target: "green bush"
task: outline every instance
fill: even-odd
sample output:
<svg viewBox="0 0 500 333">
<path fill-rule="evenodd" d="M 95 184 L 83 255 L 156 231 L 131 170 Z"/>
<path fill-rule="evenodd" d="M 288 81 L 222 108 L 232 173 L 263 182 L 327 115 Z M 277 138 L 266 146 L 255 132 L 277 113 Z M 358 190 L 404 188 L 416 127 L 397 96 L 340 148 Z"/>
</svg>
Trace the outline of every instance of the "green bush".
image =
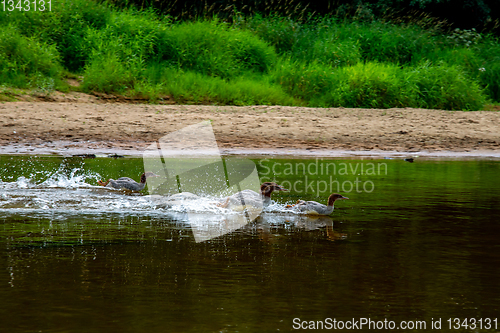
<svg viewBox="0 0 500 333">
<path fill-rule="evenodd" d="M 479 79 L 481 83 L 485 88 L 485 90 L 491 99 L 495 101 L 500 101 L 500 59 L 495 62 L 487 63 L 482 67 L 478 68 L 479 75 Z"/>
<path fill-rule="evenodd" d="M 359 48 L 356 42 L 349 40 L 336 40 L 333 38 L 328 39 L 321 39 L 314 42 L 310 54 L 310 59 L 316 59 L 317 61 L 337 67 L 348 66 L 357 64 L 361 60 L 361 56 Z"/>
<path fill-rule="evenodd" d="M 277 52 L 282 55 L 293 55 L 296 49 L 305 48 L 301 46 L 309 47 L 311 40 L 307 37 L 313 37 L 314 31 L 309 25 L 299 23 L 288 17 L 271 16 L 265 18 L 258 14 L 247 18 L 242 22 L 239 23 L 245 28 L 251 31 L 269 44 L 274 46 Z"/>
<path fill-rule="evenodd" d="M 477 55 L 478 61 L 474 62 L 467 69 L 471 76 L 476 78 L 485 89 L 485 91 L 491 99 L 500 102 L 500 45 L 499 40 L 490 36 L 486 36 L 477 45 L 472 48 Z"/>
<path fill-rule="evenodd" d="M 338 85 L 339 79 L 338 75 L 331 66 L 321 64 L 317 62 L 311 63 L 305 63 L 297 61 L 285 60 L 278 63 L 275 69 L 271 74 L 273 82 L 282 86 L 285 91 L 295 98 L 298 98 L 304 101 L 308 101 L 317 99 L 331 91 Z"/>
<path fill-rule="evenodd" d="M 415 25 L 396 25 L 383 22 L 375 22 L 368 24 L 350 24 L 344 27 L 343 35 L 347 33 L 351 36 L 357 36 L 357 37 L 362 58 L 366 61 L 388 62 L 400 64 L 409 64 L 417 62 L 435 49 L 438 44 L 438 38 Z"/>
<path fill-rule="evenodd" d="M 130 65 L 124 62 L 113 52 L 103 53 L 98 56 L 94 57 L 92 62 L 86 67 L 84 74 L 83 89 L 86 91 L 95 91 L 109 93 L 117 92 L 122 93 L 129 89 L 133 88 L 136 80 L 137 74 Z"/>
<path fill-rule="evenodd" d="M 32 38 L 22 36 L 17 29 L 11 26 L 8 26 L 0 30 L 0 83 L 11 85 L 21 88 L 40 88 L 43 90 L 53 90 L 55 82 L 59 80 L 63 68 L 58 63 L 59 57 L 58 53 L 54 46 L 39 42 Z"/>
<path fill-rule="evenodd" d="M 163 31 L 159 37 L 157 48 L 158 59 L 177 65 L 185 69 L 192 70 L 206 75 L 229 78 L 239 75 L 248 70 L 263 73 L 267 72 L 276 61 L 277 55 L 271 47 L 248 31 L 235 30 L 216 20 L 211 21 L 205 21 L 181 23 L 173 26 L 167 31 Z"/>
<path fill-rule="evenodd" d="M 286 92 L 310 106 L 319 106 L 323 107 L 334 106 L 371 108 L 412 107 L 438 108 L 452 110 L 464 109 L 469 110 L 479 110 L 486 101 L 482 90 L 477 82 L 465 75 L 459 67 L 443 64 L 436 66 L 426 63 L 413 67 L 401 68 L 393 64 L 368 62 L 345 67 L 338 69 L 316 63 L 306 65 L 296 62 L 281 62 L 276 70 L 272 73 L 274 82 L 281 85 Z"/>
<path fill-rule="evenodd" d="M 79 71 L 83 68 L 87 61 L 89 56 L 88 52 L 85 48 L 85 35 L 88 28 L 102 29 L 107 25 L 113 13 L 117 13 L 112 8 L 100 3 L 99 4 L 93 1 L 73 0 L 62 0 L 57 2 L 57 10 L 47 11 L 43 12 L 37 11 L 20 11 L 7 12 L 0 16 L 0 25 L 3 26 L 9 24 L 16 26 L 21 34 L 55 46 L 59 52 L 62 63 L 69 71 Z"/>
<path fill-rule="evenodd" d="M 404 90 L 401 87 L 401 83 L 398 75 L 399 69 L 396 65 L 388 64 L 371 63 L 361 64 L 361 63 L 354 66 L 343 68 L 341 76 L 343 80 L 336 93 L 341 105 L 347 107 L 381 108 L 400 107 L 409 102 Z"/>
<path fill-rule="evenodd" d="M 309 17 L 305 20 L 296 21 L 288 17 L 254 15 L 245 17 L 233 13 L 233 24 L 224 23 L 218 19 L 174 22 L 167 16 L 161 17 L 150 10 L 125 9 L 119 10 L 103 2 L 76 0 L 61 0 L 53 12 L 5 12 L 0 14 L 0 80 L 7 85 L 49 91 L 62 87 L 61 73 L 65 70 L 83 75 L 83 91 L 98 91 L 142 96 L 154 101 L 169 95 L 178 102 L 228 104 L 268 104 L 364 107 L 401 107 L 405 106 L 452 109 L 481 109 L 486 100 L 500 101 L 500 44 L 497 38 L 472 31 L 457 30 L 446 35 L 437 28 L 424 29 L 418 22 L 393 24 L 379 20 L 358 18 L 350 20 L 331 17 Z"/>
<path fill-rule="evenodd" d="M 305 23 L 299 23 L 287 18 L 273 16 L 266 18 L 255 16 L 247 19 L 243 26 L 252 31 L 276 48 L 278 53 L 302 61 L 318 61 L 335 65 L 353 65 L 360 61 L 392 62 L 406 64 L 417 62 L 435 49 L 440 42 L 440 38 L 436 36 L 434 31 L 426 31 L 416 25 L 408 24 L 391 24 L 384 22 L 371 22 L 365 23 L 340 21 L 333 18 L 325 18 Z"/>
<path fill-rule="evenodd" d="M 480 110 L 486 102 L 486 99 L 482 89 L 476 81 L 467 77 L 461 67 L 448 65 L 443 63 L 432 67 L 428 61 L 405 72 L 413 79 L 406 85 L 414 85 L 416 94 L 416 104 L 411 106 L 415 106 L 429 108 L 451 110 Z"/>
<path fill-rule="evenodd" d="M 277 104 L 282 105 L 297 105 L 298 101 L 296 101 L 285 93 L 280 87 L 263 80 L 261 75 L 253 77 L 250 75 L 244 76 L 231 80 L 225 80 L 218 77 L 209 76 L 191 71 L 185 71 L 181 69 L 168 66 L 164 63 L 154 63 L 143 72 L 143 79 L 140 83 L 136 84 L 133 94 L 147 98 L 151 100 L 157 100 L 166 95 L 181 103 L 246 105 L 259 104 L 273 105 Z"/>
<path fill-rule="evenodd" d="M 270 46 L 252 34 L 246 31 L 232 29 L 219 21 L 214 21 L 187 22 L 172 26 L 170 30 L 161 32 L 157 46 L 157 54 L 159 59 L 175 64 L 183 68 L 195 71 L 203 74 L 225 78 L 230 78 L 239 75 L 248 70 L 263 73 L 267 72 L 277 59 L 277 55 Z"/>
<path fill-rule="evenodd" d="M 434 63 L 446 63 L 453 66 L 462 68 L 464 74 L 469 78 L 477 81 L 484 90 L 484 94 L 489 98 L 496 101 L 500 101 L 500 45 L 497 39 L 490 36 L 484 36 L 481 38 L 475 38 L 474 41 L 469 43 L 470 39 L 462 40 L 461 38 L 459 43 L 454 39 L 448 39 L 449 44 L 442 48 L 428 54 L 424 61 L 430 61 Z"/>
<path fill-rule="evenodd" d="M 114 14 L 109 20 L 108 25 L 102 29 L 87 28 L 82 46 L 88 58 L 88 62 L 84 69 L 84 83 L 83 88 L 88 91 L 93 90 L 109 93 L 114 92 L 123 92 L 134 87 L 135 81 L 141 78 L 141 73 L 145 68 L 147 62 L 155 58 L 155 48 L 158 42 L 158 37 L 167 27 L 153 16 L 126 11 Z"/>
</svg>

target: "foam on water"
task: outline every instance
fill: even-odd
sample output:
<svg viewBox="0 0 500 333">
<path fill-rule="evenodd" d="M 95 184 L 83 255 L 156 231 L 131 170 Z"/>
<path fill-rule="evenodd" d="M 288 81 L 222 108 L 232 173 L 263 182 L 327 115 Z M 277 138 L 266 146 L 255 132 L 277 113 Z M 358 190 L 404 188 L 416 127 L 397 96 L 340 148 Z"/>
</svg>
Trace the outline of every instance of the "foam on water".
<svg viewBox="0 0 500 333">
<path fill-rule="evenodd" d="M 86 172 L 80 168 L 76 168 L 72 170 L 69 175 L 58 172 L 57 171 L 50 175 L 46 180 L 39 184 L 40 187 L 48 187 L 71 188 L 88 187 L 92 187 L 92 185 L 86 183 L 85 181 L 90 178 L 91 179 L 96 179 L 99 175 L 95 173 L 90 172 Z M 80 174 L 80 172 L 84 172 Z"/>
<path fill-rule="evenodd" d="M 131 214 L 142 216 L 154 216 L 171 219 L 189 224 L 192 229 L 196 231 L 198 239 L 204 240 L 235 229 L 246 224 L 249 220 L 241 219 L 246 213 L 242 211 L 235 211 L 220 207 L 216 204 L 224 201 L 226 197 L 198 197 L 194 196 L 183 198 L 183 196 L 165 197 L 130 193 L 91 184 L 97 180 L 103 178 L 99 173 L 88 171 L 80 167 L 71 169 L 61 166 L 55 170 L 34 172 L 18 177 L 13 181 L 0 181 L 0 215 L 8 215 L 12 214 L 33 217 L 47 217 L 53 220 L 62 220 L 75 216 L 84 216 L 98 218 L 105 216 L 127 216 Z M 256 220 L 269 224 L 301 223 L 296 213 L 286 209 L 285 205 L 274 202 L 269 206 L 264 208 L 261 213 L 251 216 L 267 215 Z"/>
</svg>

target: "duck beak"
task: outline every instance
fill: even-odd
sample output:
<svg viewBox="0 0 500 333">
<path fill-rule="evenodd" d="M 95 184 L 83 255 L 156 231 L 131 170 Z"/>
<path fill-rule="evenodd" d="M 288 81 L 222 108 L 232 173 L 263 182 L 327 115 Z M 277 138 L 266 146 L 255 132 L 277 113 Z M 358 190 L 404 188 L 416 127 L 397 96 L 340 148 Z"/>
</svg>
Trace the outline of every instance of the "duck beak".
<svg viewBox="0 0 500 333">
<path fill-rule="evenodd" d="M 341 199 L 348 199 L 350 198 L 346 197 L 342 196 L 344 197 L 338 198 Z"/>
<path fill-rule="evenodd" d="M 279 189 L 279 191 L 288 191 L 288 189 L 287 189 L 282 186 L 280 186 Z"/>
</svg>

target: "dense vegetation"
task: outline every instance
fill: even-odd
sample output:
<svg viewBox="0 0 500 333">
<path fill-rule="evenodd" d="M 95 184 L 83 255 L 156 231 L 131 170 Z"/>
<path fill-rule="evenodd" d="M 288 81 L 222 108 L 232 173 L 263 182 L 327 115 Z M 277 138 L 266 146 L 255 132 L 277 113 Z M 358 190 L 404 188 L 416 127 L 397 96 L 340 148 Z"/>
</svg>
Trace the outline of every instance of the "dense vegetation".
<svg viewBox="0 0 500 333">
<path fill-rule="evenodd" d="M 430 16 L 444 22 L 452 28 L 469 29 L 474 28 L 479 31 L 488 30 L 500 34 L 500 1 L 496 0 L 324 0 L 320 1 L 314 0 L 188 0 L 181 1 L 174 0 L 104 0 L 120 7 L 126 7 L 132 5 L 141 8 L 153 8 L 161 14 L 167 14 L 179 20 L 191 20 L 196 18 L 216 15 L 227 20 L 232 20 L 239 15 L 251 16 L 259 13 L 265 15 L 277 14 L 295 19 L 316 15 L 324 16 L 331 15 L 338 17 L 368 20 L 391 17 L 400 20 L 413 20 L 419 16 Z"/>
<path fill-rule="evenodd" d="M 83 0 L 59 1 L 50 12 L 0 12 L 0 83 L 4 86 L 33 89 L 44 92 L 69 89 L 65 77 L 81 77 L 81 90 L 121 94 L 158 101 L 167 96 L 180 103 L 257 104 L 362 107 L 414 107 L 477 110 L 489 101 L 500 102 L 500 43 L 494 35 L 468 30 L 449 30 L 435 19 L 424 17 L 409 22 L 359 17 L 311 16 L 305 19 L 276 15 L 232 15 L 230 22 L 219 19 L 174 20 L 171 16 L 155 14 L 152 10 L 117 9 L 112 6 Z"/>
</svg>

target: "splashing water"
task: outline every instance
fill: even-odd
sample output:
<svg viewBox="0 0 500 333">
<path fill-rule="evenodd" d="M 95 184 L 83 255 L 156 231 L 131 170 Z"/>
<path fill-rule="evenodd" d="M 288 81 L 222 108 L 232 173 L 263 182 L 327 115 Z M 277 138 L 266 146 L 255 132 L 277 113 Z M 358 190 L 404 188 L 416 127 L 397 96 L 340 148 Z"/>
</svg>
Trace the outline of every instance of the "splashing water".
<svg viewBox="0 0 500 333">
<path fill-rule="evenodd" d="M 202 197 L 192 200 L 169 201 L 165 196 L 159 201 L 149 196 L 136 193 L 127 193 L 117 190 L 89 184 L 103 178 L 98 172 L 89 171 L 79 166 L 69 170 L 62 163 L 55 171 L 33 171 L 28 177 L 20 176 L 14 181 L 10 182 L 0 180 L 0 209 L 4 210 L 17 211 L 21 210 L 33 212 L 51 210 L 68 214 L 87 212 L 106 212 L 123 213 L 132 211 L 148 214 L 153 211 L 162 212 L 168 211 L 182 213 L 188 212 L 192 213 L 221 214 L 236 214 L 233 211 L 217 206 L 224 198 Z M 284 205 L 274 203 L 270 206 L 265 208 L 265 212 L 282 213 L 287 212 Z"/>
</svg>

